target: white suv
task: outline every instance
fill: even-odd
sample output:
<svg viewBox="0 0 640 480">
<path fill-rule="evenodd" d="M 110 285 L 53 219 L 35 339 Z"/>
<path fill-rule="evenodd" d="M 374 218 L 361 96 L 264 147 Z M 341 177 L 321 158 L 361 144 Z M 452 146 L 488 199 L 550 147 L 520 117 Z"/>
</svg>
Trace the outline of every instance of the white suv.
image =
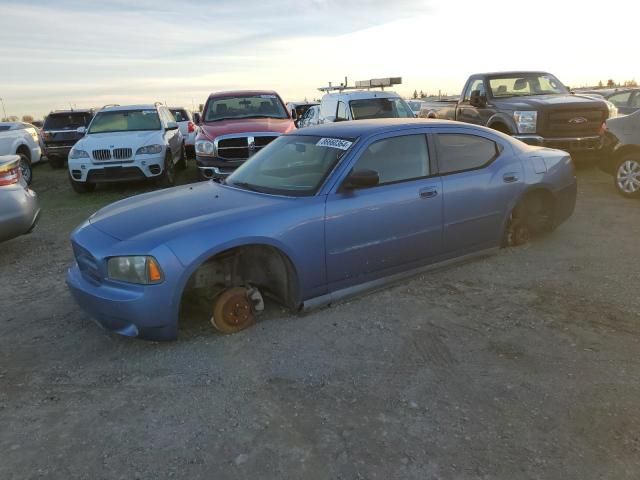
<svg viewBox="0 0 640 480">
<path fill-rule="evenodd" d="M 86 134 L 75 144 L 69 155 L 69 176 L 72 187 L 76 192 L 81 193 L 94 190 L 96 184 L 148 179 L 155 179 L 164 186 L 172 186 L 175 180 L 175 165 L 183 169 L 186 165 L 186 160 L 184 140 L 172 114 L 166 107 L 159 104 L 147 105 L 115 106 L 105 107 L 97 113 L 86 130 L 82 127 L 77 130 Z"/>
<path fill-rule="evenodd" d="M 323 123 L 380 118 L 414 118 L 415 116 L 407 103 L 396 92 L 382 91 L 356 90 L 358 91 L 340 91 L 336 93 L 328 93 L 322 97 L 320 106 L 319 123 Z"/>
</svg>

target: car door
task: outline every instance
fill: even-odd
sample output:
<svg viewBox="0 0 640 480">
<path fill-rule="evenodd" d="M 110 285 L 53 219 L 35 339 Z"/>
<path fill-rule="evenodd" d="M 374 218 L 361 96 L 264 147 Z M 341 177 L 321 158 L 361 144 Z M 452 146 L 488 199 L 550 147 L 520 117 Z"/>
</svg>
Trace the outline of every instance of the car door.
<svg viewBox="0 0 640 480">
<path fill-rule="evenodd" d="M 474 91 L 479 91 L 481 95 L 486 95 L 486 90 L 485 83 L 483 78 L 472 78 L 469 82 L 462 98 L 456 109 L 456 120 L 467 123 L 482 125 L 486 125 L 491 114 L 488 108 L 480 108 L 472 105 L 470 101 L 471 95 Z"/>
<path fill-rule="evenodd" d="M 629 107 L 629 114 L 637 111 L 640 110 L 640 90 L 636 90 L 633 94 L 631 100 L 630 98 Z"/>
<path fill-rule="evenodd" d="M 159 110 L 162 116 L 165 132 L 164 134 L 171 151 L 173 160 L 176 161 L 179 159 L 181 146 L 180 141 L 180 133 L 179 128 L 173 129 L 168 129 L 168 125 L 173 122 L 177 124 L 173 115 L 167 108 L 160 108 Z"/>
<path fill-rule="evenodd" d="M 442 181 L 444 214 L 443 245 L 448 256 L 456 256 L 501 245 L 503 222 L 507 214 L 507 210 L 523 188 L 523 168 L 519 159 L 514 156 L 511 146 L 496 136 L 484 132 L 468 129 L 455 128 L 451 129 L 439 129 L 433 134 L 438 166 Z"/>
<path fill-rule="evenodd" d="M 362 146 L 349 168 L 349 172 L 368 169 L 377 171 L 381 182 L 375 187 L 355 189 L 345 189 L 343 179 L 328 196 L 327 200 L 325 229 L 327 274 L 329 289 L 333 291 L 416 266 L 427 262 L 442 252 L 442 199 L 440 178 L 434 176 L 427 143 L 426 130 L 419 133 L 387 135 L 373 139 Z"/>
</svg>

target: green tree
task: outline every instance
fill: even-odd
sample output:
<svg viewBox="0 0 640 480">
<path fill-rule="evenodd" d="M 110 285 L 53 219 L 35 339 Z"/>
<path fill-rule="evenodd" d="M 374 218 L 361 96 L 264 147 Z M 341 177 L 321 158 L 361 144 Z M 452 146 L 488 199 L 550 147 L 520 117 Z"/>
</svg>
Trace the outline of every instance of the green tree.
<svg viewBox="0 0 640 480">
<path fill-rule="evenodd" d="M 607 87 L 615 87 L 616 85 L 615 81 L 613 79 L 609 79 L 607 82 Z"/>
<path fill-rule="evenodd" d="M 418 98 L 418 94 L 417 90 L 414 90 L 413 97 L 413 99 L 417 99 Z"/>
<path fill-rule="evenodd" d="M 420 98 L 425 98 L 425 95 L 423 91 L 421 89 L 419 96 L 420 94 Z"/>
<path fill-rule="evenodd" d="M 30 115 L 23 115 L 22 117 L 22 121 L 26 123 L 31 123 L 34 121 L 34 117 Z"/>
<path fill-rule="evenodd" d="M 601 79 L 598 84 L 599 89 L 600 88 L 604 87 L 604 85 Z"/>
</svg>

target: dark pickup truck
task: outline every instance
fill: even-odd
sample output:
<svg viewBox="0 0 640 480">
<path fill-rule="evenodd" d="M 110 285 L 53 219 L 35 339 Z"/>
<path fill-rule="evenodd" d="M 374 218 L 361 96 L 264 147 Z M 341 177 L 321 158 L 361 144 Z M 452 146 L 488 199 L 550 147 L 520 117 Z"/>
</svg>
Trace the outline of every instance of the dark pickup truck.
<svg viewBox="0 0 640 480">
<path fill-rule="evenodd" d="M 429 102 L 421 109 L 421 116 L 454 120 L 486 126 L 513 136 L 529 144 L 560 149 L 576 154 L 600 150 L 602 143 L 603 124 L 609 116 L 609 108 L 605 102 L 592 97 L 572 94 L 554 75 L 543 72 L 498 72 L 472 75 L 468 80 L 459 101 L 441 101 Z"/>
</svg>

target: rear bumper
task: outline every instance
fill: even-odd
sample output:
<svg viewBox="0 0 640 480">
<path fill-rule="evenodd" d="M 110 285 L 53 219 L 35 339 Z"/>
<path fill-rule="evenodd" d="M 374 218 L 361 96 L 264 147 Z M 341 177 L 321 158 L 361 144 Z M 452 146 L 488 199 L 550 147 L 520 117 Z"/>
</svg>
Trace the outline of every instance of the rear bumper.
<svg viewBox="0 0 640 480">
<path fill-rule="evenodd" d="M 44 155 L 48 157 L 62 157 L 67 158 L 73 146 L 65 146 L 45 145 L 44 151 Z"/>
<path fill-rule="evenodd" d="M 96 323 L 104 329 L 121 335 L 156 341 L 169 341 L 177 339 L 177 322 L 173 315 L 173 309 L 168 307 L 166 303 L 168 286 L 164 284 L 146 287 L 136 286 L 121 288 L 114 286 L 98 285 L 84 277 L 79 268 L 77 262 L 67 271 L 66 282 L 77 304 L 94 319 Z"/>
<path fill-rule="evenodd" d="M 4 190 L 0 189 L 0 241 L 4 241 L 30 232 L 35 226 L 41 213 L 37 196 L 32 190 L 19 186 Z"/>
<path fill-rule="evenodd" d="M 548 138 L 535 135 L 514 135 L 514 137 L 530 145 L 558 149 L 572 153 L 591 152 L 598 152 L 603 145 L 602 136 L 573 137 L 563 138 Z"/>
<path fill-rule="evenodd" d="M 568 219 L 573 213 L 575 209 L 577 193 L 577 182 L 574 183 L 555 193 L 555 226 L 559 225 Z"/>
</svg>

